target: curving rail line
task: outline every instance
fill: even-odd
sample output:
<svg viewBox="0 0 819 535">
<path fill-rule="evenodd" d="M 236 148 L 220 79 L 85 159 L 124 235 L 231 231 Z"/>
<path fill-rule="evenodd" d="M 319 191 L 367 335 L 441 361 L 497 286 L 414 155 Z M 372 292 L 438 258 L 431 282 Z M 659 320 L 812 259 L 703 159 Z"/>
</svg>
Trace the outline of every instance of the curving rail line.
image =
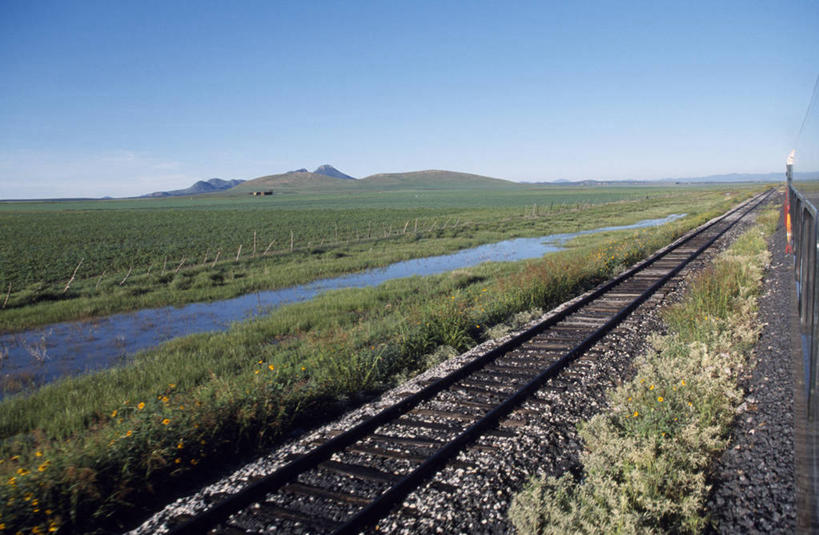
<svg viewBox="0 0 819 535">
<path fill-rule="evenodd" d="M 498 425 L 520 404 L 591 347 L 769 195 L 770 191 L 760 194 L 694 230 L 557 313 L 361 423 L 340 434 L 171 529 L 173 535 L 208 533 L 251 533 L 265 531 L 274 526 L 284 532 L 330 532 L 338 534 L 357 533 L 372 525 L 482 434 L 505 432 Z"/>
</svg>

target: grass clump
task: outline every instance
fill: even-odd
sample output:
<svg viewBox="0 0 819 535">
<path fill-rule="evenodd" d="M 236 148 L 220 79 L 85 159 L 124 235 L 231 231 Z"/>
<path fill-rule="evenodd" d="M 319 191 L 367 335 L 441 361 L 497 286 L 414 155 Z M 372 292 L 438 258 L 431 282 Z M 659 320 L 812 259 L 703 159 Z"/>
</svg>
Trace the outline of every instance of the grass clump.
<svg viewBox="0 0 819 535">
<path fill-rule="evenodd" d="M 636 377 L 608 393 L 609 408 L 578 427 L 587 449 L 581 453 L 582 474 L 534 478 L 514 500 L 509 515 L 519 533 L 700 533 L 708 520 L 703 508 L 709 489 L 707 478 L 712 459 L 725 447 L 735 408 L 744 397 L 737 380 L 748 367 L 748 355 L 761 329 L 756 321 L 756 301 L 764 269 L 770 261 L 765 239 L 775 225 L 776 211 L 767 211 L 759 219 L 759 224 L 744 234 L 695 280 L 689 295 L 681 304 L 670 307 L 665 314 L 670 334 L 652 339 L 653 350 L 635 360 Z"/>
</svg>

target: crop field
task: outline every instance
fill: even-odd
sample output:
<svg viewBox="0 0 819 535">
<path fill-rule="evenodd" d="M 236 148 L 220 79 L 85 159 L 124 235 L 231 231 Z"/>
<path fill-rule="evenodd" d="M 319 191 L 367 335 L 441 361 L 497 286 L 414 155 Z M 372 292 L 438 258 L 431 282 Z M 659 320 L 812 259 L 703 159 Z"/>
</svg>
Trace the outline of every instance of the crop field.
<svg viewBox="0 0 819 535">
<path fill-rule="evenodd" d="M 631 222 L 683 210 L 684 204 L 722 195 L 718 188 L 660 187 L 599 187 L 591 188 L 543 186 L 486 192 L 459 191 L 398 191 L 364 192 L 354 196 L 284 195 L 261 199 L 228 197 L 22 203 L 0 203 L 0 318 L 0 331 L 142 308 L 231 297 L 253 291 L 293 285 L 317 278 L 374 267 L 409 258 L 438 254 L 503 239 L 591 228 L 613 221 Z M 591 206 L 600 207 L 593 218 L 587 217 Z"/>
<path fill-rule="evenodd" d="M 534 260 L 485 264 L 436 276 L 399 279 L 371 288 L 332 291 L 307 302 L 282 307 L 263 317 L 235 324 L 226 332 L 194 335 L 169 342 L 133 357 L 127 365 L 67 379 L 5 398 L 0 404 L 0 520 L 17 529 L 60 527 L 67 532 L 104 528 L 122 530 L 148 511 L 136 505 L 169 498 L 163 492 L 220 469 L 220 459 L 249 457 L 278 442 L 296 427 L 320 420 L 484 340 L 497 337 L 543 311 L 589 288 L 762 188 L 736 188 L 546 188 L 490 194 L 417 193 L 434 197 L 426 206 L 415 205 L 408 192 L 391 192 L 353 199 L 294 196 L 274 200 L 218 198 L 24 205 L 11 204 L 1 207 L 3 284 L 24 285 L 24 290 L 13 291 L 0 315 L 2 329 L 22 328 L 53 318 L 81 317 L 151 305 L 220 298 L 259 288 L 272 288 L 410 258 L 442 253 L 502 239 L 625 224 L 677 212 L 687 217 L 659 227 L 582 236 L 566 250 Z M 273 239 L 286 245 L 265 256 L 264 250 Z M 85 259 L 68 291 L 62 292 L 81 258 Z M 252 256 L 252 232 L 257 232 L 256 256 Z M 212 262 L 218 250 L 230 260 Z M 31 260 L 28 269 L 14 258 Z"/>
<path fill-rule="evenodd" d="M 465 218 L 476 220 L 509 216 L 527 208 L 541 214 L 574 206 L 637 198 L 668 195 L 670 190 L 661 188 L 614 188 L 585 192 L 576 188 L 564 188 L 555 190 L 505 191 L 481 195 L 447 192 L 398 192 L 372 193 L 344 198 L 301 195 L 262 199 L 232 198 L 124 200 L 46 203 L 0 203 L 0 225 L 5 231 L 0 239 L 0 285 L 19 285 L 66 280 L 81 259 L 85 259 L 78 273 L 80 277 L 127 269 L 132 266 L 147 267 L 168 257 L 177 261 L 186 256 L 193 264 L 221 251 L 225 257 L 234 256 L 241 244 L 245 255 L 252 253 L 253 233 L 257 235 L 257 252 L 261 253 L 272 242 L 272 251 L 289 250 L 292 231 L 295 246 L 302 247 L 400 232 L 405 227 L 414 230 L 416 218 L 423 229 Z"/>
</svg>

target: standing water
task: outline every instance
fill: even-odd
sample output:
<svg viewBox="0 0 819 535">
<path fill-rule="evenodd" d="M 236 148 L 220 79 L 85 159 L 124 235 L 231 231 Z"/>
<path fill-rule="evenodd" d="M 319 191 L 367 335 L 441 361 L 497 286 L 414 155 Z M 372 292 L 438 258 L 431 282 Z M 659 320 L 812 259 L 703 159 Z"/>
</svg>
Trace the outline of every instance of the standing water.
<svg viewBox="0 0 819 535">
<path fill-rule="evenodd" d="M 402 261 L 384 267 L 332 278 L 321 279 L 302 285 L 250 294 L 226 300 L 136 311 L 90 320 L 59 323 L 23 332 L 0 335 L 0 354 L 8 351 L 4 368 L 5 377 L 25 378 L 40 385 L 60 377 L 108 367 L 126 361 L 127 356 L 174 338 L 196 333 L 227 330 L 231 323 L 265 314 L 284 304 L 306 301 L 328 290 L 375 286 L 389 280 L 413 276 L 434 275 L 491 261 L 514 261 L 539 257 L 545 254 L 561 250 L 567 241 L 578 236 L 606 231 L 642 228 L 660 225 L 681 218 L 685 214 L 673 214 L 664 218 L 644 220 L 631 225 L 607 227 L 570 233 L 554 234 L 542 237 L 512 239 L 467 249 L 451 254 Z"/>
</svg>

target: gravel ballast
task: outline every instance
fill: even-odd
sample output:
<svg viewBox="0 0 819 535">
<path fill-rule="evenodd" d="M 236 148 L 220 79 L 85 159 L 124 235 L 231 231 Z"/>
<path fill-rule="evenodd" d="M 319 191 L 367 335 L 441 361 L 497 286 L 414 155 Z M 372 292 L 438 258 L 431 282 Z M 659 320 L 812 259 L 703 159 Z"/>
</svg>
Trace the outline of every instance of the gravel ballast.
<svg viewBox="0 0 819 535">
<path fill-rule="evenodd" d="M 759 320 L 764 327 L 752 358 L 753 370 L 745 385 L 746 398 L 739 408 L 729 445 L 717 464 L 713 490 L 708 505 L 716 531 L 720 533 L 771 533 L 794 532 L 796 519 L 794 465 L 794 418 L 793 403 L 795 386 L 793 382 L 790 337 L 800 335 L 791 331 L 792 325 L 787 311 L 795 305 L 793 291 L 793 258 L 784 254 L 784 229 L 781 225 L 769 241 L 772 263 L 764 278 L 762 294 L 759 299 Z"/>
</svg>

